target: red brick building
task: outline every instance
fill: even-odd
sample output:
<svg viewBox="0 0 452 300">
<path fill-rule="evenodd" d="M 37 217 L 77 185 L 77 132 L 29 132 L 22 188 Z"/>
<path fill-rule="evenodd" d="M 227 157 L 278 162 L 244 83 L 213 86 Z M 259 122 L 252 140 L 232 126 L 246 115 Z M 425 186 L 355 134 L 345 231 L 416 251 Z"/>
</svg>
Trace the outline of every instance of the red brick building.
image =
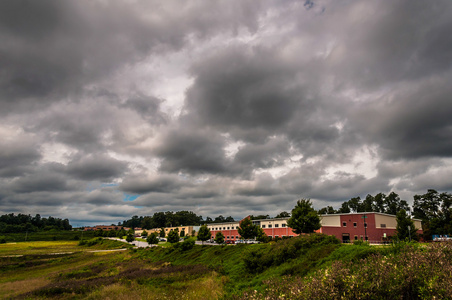
<svg viewBox="0 0 452 300">
<path fill-rule="evenodd" d="M 371 212 L 367 213 L 360 213 L 338 214 L 322 215 L 322 226 L 319 232 L 329 235 L 333 235 L 344 242 L 348 242 L 356 240 L 367 240 L 372 243 L 377 243 L 382 242 L 396 235 L 396 227 L 397 225 L 396 216 L 382 213 Z M 413 219 L 416 229 L 412 228 L 411 230 L 415 231 L 416 230 L 418 234 L 422 234 L 421 220 Z"/>
</svg>

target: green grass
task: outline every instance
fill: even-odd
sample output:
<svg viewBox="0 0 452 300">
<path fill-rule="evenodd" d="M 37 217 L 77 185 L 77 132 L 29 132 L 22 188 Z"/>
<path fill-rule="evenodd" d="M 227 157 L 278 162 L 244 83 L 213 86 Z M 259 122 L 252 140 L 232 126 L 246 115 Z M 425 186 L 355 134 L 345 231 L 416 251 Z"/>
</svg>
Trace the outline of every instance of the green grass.
<svg viewBox="0 0 452 300">
<path fill-rule="evenodd" d="M 87 231 L 82 233 L 81 231 L 70 231 L 52 230 L 50 231 L 45 231 L 22 233 L 5 233 L 0 235 L 5 238 L 6 242 L 14 242 L 37 241 L 60 241 L 64 240 L 68 241 L 70 240 L 89 239 L 95 237 L 96 233 L 95 231 Z"/>
<path fill-rule="evenodd" d="M 241 297 L 244 292 L 252 290 L 262 291 L 267 288 L 265 282 L 273 278 L 283 278 L 289 274 L 293 278 L 314 274 L 317 270 L 331 266 L 335 260 L 357 262 L 376 253 L 398 252 L 397 247 L 376 247 L 365 245 L 342 245 L 333 239 L 320 235 L 311 235 L 268 244 L 209 246 L 196 245 L 192 248 L 184 251 L 180 242 L 174 245 L 162 243 L 157 247 L 142 249 L 132 249 L 124 251 L 94 253 L 89 251 L 100 249 L 112 249 L 124 247 L 124 243 L 110 240 L 95 238 L 88 240 L 86 245 L 80 247 L 77 241 L 31 242 L 0 245 L 0 276 L 0 298 L 85 299 L 128 299 L 132 298 L 145 299 L 210 299 Z M 19 254 L 24 256 L 18 257 L 4 257 Z M 55 255 L 51 253 L 67 253 Z"/>
</svg>

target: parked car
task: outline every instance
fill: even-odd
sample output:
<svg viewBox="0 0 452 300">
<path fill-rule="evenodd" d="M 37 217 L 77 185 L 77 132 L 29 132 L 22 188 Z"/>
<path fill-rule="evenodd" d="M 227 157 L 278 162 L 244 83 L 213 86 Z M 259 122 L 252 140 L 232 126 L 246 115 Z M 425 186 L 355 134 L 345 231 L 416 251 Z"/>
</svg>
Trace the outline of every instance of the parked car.
<svg viewBox="0 0 452 300">
<path fill-rule="evenodd" d="M 226 240 L 225 243 L 228 244 L 235 244 L 235 241 L 233 240 Z"/>
<path fill-rule="evenodd" d="M 165 238 L 161 238 L 160 236 L 159 241 L 163 241 L 165 242 L 168 240 Z"/>
</svg>

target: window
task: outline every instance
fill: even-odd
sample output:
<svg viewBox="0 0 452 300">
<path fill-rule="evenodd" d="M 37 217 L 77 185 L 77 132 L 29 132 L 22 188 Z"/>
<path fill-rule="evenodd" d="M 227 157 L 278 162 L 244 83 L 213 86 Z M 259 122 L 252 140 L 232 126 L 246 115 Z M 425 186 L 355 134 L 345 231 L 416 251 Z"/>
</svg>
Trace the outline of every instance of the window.
<svg viewBox="0 0 452 300">
<path fill-rule="evenodd" d="M 346 224 L 348 223 L 344 222 L 342 223 L 343 227 L 346 227 L 348 225 Z"/>
<path fill-rule="evenodd" d="M 356 234 L 354 237 L 354 240 L 358 240 L 358 236 Z"/>
<path fill-rule="evenodd" d="M 286 227 L 286 224 L 282 224 L 282 227 Z"/>
<path fill-rule="evenodd" d="M 225 237 L 228 239 L 229 239 L 229 236 Z"/>
<path fill-rule="evenodd" d="M 386 228 L 386 224 L 380 224 L 381 229 L 382 228 Z"/>
<path fill-rule="evenodd" d="M 279 224 L 275 224 L 275 228 L 278 228 L 279 226 Z"/>
<path fill-rule="evenodd" d="M 237 229 L 240 227 L 236 226 L 236 230 Z"/>
<path fill-rule="evenodd" d="M 353 225 L 356 229 L 357 226 L 357 223 L 355 222 L 354 221 Z"/>
<path fill-rule="evenodd" d="M 226 227 L 223 227 L 223 230 L 226 230 Z"/>
<path fill-rule="evenodd" d="M 218 230 L 218 228 L 215 228 L 215 230 Z"/>
<path fill-rule="evenodd" d="M 231 227 L 227 227 L 228 231 L 230 228 Z"/>
<path fill-rule="evenodd" d="M 368 241 L 368 236 L 367 237 L 366 235 L 365 240 Z"/>
<path fill-rule="evenodd" d="M 269 223 L 268 228 L 272 228 L 272 225 L 270 224 Z"/>
<path fill-rule="evenodd" d="M 364 223 L 364 227 L 367 228 L 367 223 Z"/>
<path fill-rule="evenodd" d="M 262 228 L 265 228 L 267 226 L 263 225 L 262 224 Z"/>
<path fill-rule="evenodd" d="M 237 239 L 240 237 L 236 236 L 236 240 Z"/>
</svg>

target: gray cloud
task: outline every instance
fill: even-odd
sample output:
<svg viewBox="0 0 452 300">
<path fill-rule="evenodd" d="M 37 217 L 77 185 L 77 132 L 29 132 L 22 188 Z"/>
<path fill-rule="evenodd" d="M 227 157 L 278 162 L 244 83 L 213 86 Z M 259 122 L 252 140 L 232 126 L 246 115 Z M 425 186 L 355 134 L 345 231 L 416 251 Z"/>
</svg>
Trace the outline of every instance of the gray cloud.
<svg viewBox="0 0 452 300">
<path fill-rule="evenodd" d="M 68 163 L 67 168 L 67 174 L 75 177 L 76 178 L 89 181 L 89 180 L 110 181 L 115 178 L 123 175 L 127 169 L 127 163 L 122 161 L 117 160 L 107 156 L 93 155 L 91 156 L 86 156 L 79 158 L 75 159 Z"/>
<path fill-rule="evenodd" d="M 0 99 L 2 122 L 0 126 L 0 212 L 21 212 L 59 215 L 81 223 L 116 223 L 134 214 L 151 214 L 157 211 L 192 210 L 204 216 L 229 215 L 239 218 L 247 214 L 270 214 L 291 209 L 299 197 L 313 198 L 315 208 L 327 205 L 336 206 L 352 197 L 395 190 L 408 200 L 416 193 L 423 193 L 428 187 L 450 192 L 452 140 L 451 121 L 452 37 L 449 33 L 452 21 L 452 3 L 446 0 L 426 4 L 422 1 L 345 1 L 320 0 L 308 2 L 234 1 L 134 1 L 130 3 L 95 1 L 64 2 L 55 0 L 31 1 L 6 1 L 0 2 Z"/>
</svg>

